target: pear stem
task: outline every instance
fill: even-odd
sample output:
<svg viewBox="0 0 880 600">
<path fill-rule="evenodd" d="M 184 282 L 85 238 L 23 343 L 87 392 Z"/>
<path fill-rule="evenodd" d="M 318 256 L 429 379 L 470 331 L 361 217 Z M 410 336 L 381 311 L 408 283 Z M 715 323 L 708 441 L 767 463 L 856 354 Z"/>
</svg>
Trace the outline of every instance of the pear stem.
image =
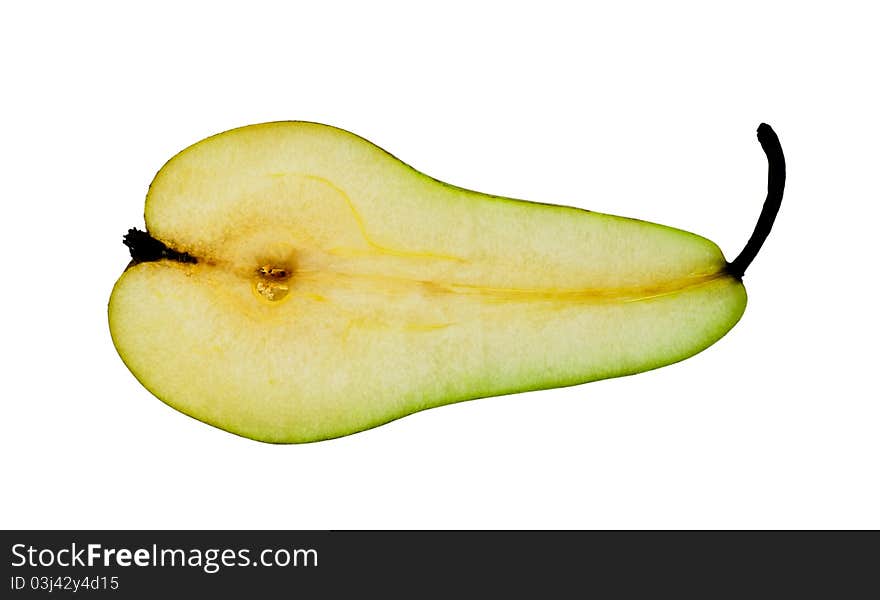
<svg viewBox="0 0 880 600">
<path fill-rule="evenodd" d="M 152 237 L 149 233 L 133 228 L 132 227 L 123 238 L 123 243 L 128 247 L 133 263 L 137 263 L 155 261 L 163 259 L 173 260 L 186 263 L 197 263 L 196 258 L 184 252 L 179 252 L 170 248 L 160 241 Z"/>
<path fill-rule="evenodd" d="M 741 279 L 747 269 L 756 256 L 770 232 L 782 202 L 786 176 L 786 168 L 784 155 L 777 135 L 767 123 L 761 123 L 757 130 L 757 137 L 768 160 L 768 192 L 756 225 L 754 231 L 743 249 L 737 257 L 727 265 L 727 272 L 731 275 Z"/>
</svg>

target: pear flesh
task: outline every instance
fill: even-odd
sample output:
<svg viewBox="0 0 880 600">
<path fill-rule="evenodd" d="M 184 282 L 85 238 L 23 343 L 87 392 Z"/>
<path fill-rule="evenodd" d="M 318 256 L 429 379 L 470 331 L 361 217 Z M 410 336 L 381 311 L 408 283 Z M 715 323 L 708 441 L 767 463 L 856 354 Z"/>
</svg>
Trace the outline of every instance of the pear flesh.
<svg viewBox="0 0 880 600">
<path fill-rule="evenodd" d="M 114 286 L 109 306 L 110 331 L 116 348 L 130 370 L 154 395 L 183 413 L 236 434 L 267 442 L 308 442 L 351 434 L 427 408 L 475 398 L 569 385 L 640 372 L 680 361 L 715 343 L 740 319 L 747 301 L 744 286 L 714 243 L 691 233 L 659 225 L 567 207 L 496 197 L 447 185 L 422 174 L 362 138 L 333 127 L 305 122 L 280 122 L 243 127 L 203 140 L 172 158 L 155 177 L 146 200 L 145 219 L 149 235 L 169 250 L 140 263 L 138 255 Z"/>
</svg>

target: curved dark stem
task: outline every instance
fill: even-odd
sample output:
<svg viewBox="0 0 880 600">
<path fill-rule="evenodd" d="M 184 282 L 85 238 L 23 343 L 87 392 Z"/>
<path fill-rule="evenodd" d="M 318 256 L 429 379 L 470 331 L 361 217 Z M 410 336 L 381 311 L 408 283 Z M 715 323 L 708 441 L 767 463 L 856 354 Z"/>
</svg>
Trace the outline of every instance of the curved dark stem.
<svg viewBox="0 0 880 600">
<path fill-rule="evenodd" d="M 197 263 L 197 259 L 185 252 L 179 252 L 170 248 L 160 241 L 155 239 L 149 233 L 133 228 L 123 237 L 123 243 L 128 247 L 133 263 L 137 263 L 155 261 L 163 259 L 173 260 L 186 263 Z"/>
<path fill-rule="evenodd" d="M 727 273 L 741 279 L 746 270 L 758 253 L 771 230 L 782 201 L 786 175 L 786 167 L 783 152 L 777 135 L 768 124 L 762 123 L 757 130 L 757 137 L 767 157 L 768 163 L 768 193 L 754 230 L 750 238 L 741 252 L 727 267 Z"/>
</svg>

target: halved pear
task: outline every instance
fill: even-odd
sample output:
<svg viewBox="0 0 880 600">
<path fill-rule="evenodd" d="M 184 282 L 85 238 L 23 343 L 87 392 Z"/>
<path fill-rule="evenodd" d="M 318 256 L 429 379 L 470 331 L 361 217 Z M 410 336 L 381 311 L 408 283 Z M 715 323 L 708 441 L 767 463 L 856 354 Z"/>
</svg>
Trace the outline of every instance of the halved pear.
<svg viewBox="0 0 880 600">
<path fill-rule="evenodd" d="M 680 361 L 715 343 L 738 321 L 747 302 L 741 276 L 766 234 L 782 195 L 768 196 L 761 224 L 740 259 L 729 264 L 715 244 L 699 236 L 665 226 L 566 207 L 502 198 L 446 185 L 415 170 L 364 139 L 337 128 L 306 122 L 277 122 L 238 128 L 204 140 L 175 155 L 156 175 L 146 199 L 145 219 L 149 235 L 132 231 L 126 238 L 134 259 L 114 286 L 109 305 L 110 329 L 115 346 L 128 368 L 153 394 L 179 411 L 236 434 L 268 442 L 309 442 L 357 432 L 424 409 L 475 398 L 568 385 L 636 373 Z M 775 134 L 764 124 L 758 134 L 765 149 L 778 150 Z M 775 177 L 785 168 L 779 150 Z"/>
</svg>

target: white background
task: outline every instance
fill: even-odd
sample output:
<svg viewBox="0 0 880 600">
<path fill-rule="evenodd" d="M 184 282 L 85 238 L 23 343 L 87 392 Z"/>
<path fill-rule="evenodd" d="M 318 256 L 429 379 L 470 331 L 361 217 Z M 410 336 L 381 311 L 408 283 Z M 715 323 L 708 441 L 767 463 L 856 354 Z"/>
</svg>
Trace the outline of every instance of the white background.
<svg viewBox="0 0 880 600">
<path fill-rule="evenodd" d="M 880 528 L 880 408 L 875 377 L 877 355 L 878 77 L 877 17 L 870 4 L 793 2 L 683 3 L 435 3 L 255 3 L 81 3 L 6 3 L 0 15 L 2 133 L 2 385 L 0 526 L 8 528 Z M 183 416 L 157 400 L 132 377 L 112 347 L 105 312 L 110 289 L 129 259 L 120 237 L 131 226 L 141 226 L 145 192 L 154 173 L 173 153 L 210 134 L 249 123 L 298 118 L 336 125 L 364 136 L 436 178 L 483 191 L 637 217 L 700 233 L 717 242 L 732 260 L 750 234 L 765 194 L 766 164 L 753 132 L 762 120 L 775 126 L 790 164 L 786 197 L 774 231 L 745 278 L 751 299 L 742 322 L 718 344 L 683 363 L 633 377 L 442 407 L 343 439 L 300 446 L 273 446 L 242 439 Z"/>
</svg>

